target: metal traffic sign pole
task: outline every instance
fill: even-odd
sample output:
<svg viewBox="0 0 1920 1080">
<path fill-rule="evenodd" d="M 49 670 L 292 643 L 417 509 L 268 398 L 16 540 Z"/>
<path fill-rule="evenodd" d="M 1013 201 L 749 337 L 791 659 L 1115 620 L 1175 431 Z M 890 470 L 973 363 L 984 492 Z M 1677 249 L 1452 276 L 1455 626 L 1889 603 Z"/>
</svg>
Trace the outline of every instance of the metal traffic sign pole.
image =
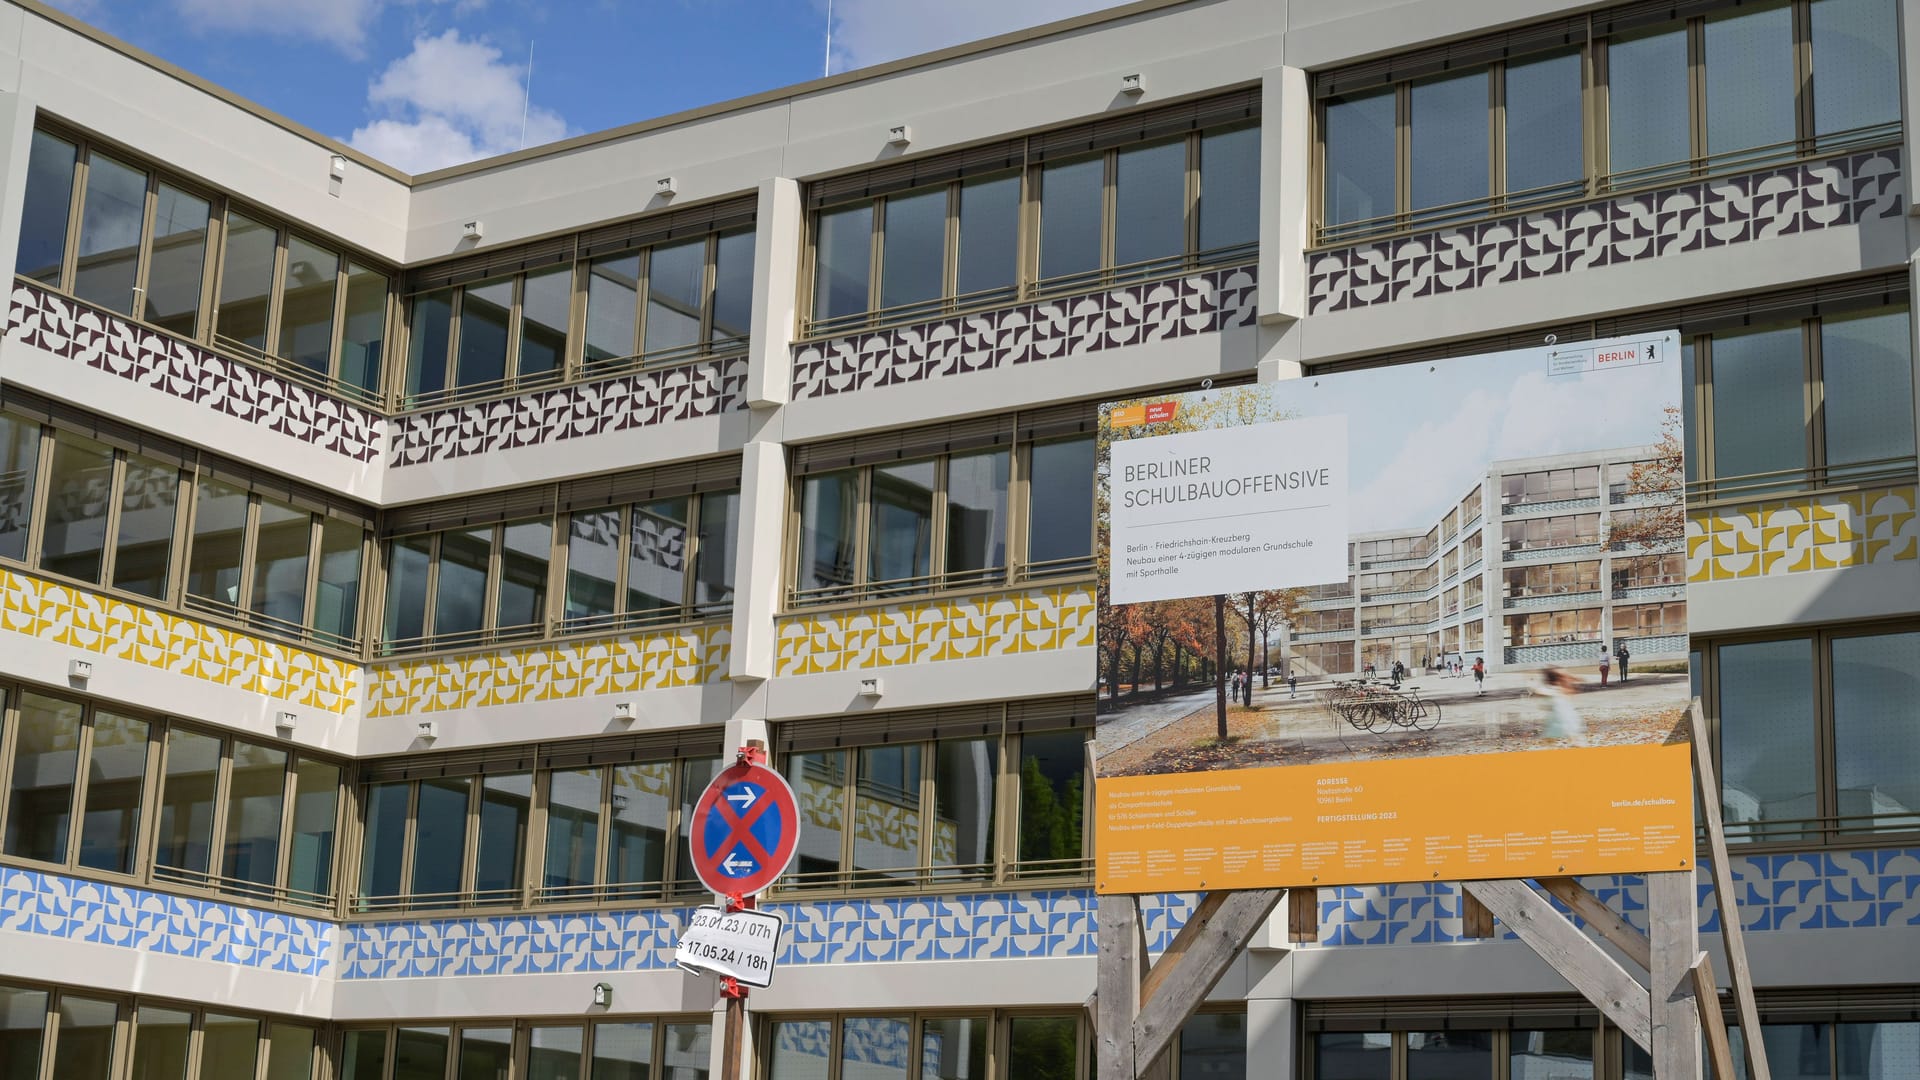
<svg viewBox="0 0 1920 1080">
<path fill-rule="evenodd" d="M 765 748 L 750 745 L 739 749 L 735 764 L 717 774 L 693 808 L 690 856 L 697 878 L 712 891 L 726 897 L 726 914 L 754 909 L 754 897 L 782 874 L 797 854 L 800 820 L 796 797 L 784 778 L 767 766 Z M 722 1080 L 739 1080 L 748 987 L 731 975 L 722 978 L 722 993 L 726 1000 L 723 1052 Z"/>
</svg>

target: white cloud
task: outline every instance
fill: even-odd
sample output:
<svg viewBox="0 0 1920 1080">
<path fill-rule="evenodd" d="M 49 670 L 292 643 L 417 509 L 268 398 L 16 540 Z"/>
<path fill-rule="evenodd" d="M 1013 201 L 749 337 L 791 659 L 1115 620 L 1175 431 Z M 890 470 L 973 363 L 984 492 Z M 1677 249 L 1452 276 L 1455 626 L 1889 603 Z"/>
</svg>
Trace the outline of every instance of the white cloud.
<svg viewBox="0 0 1920 1080">
<path fill-rule="evenodd" d="M 1112 6 L 1112 0 L 968 0 L 959 4 L 940 0 L 834 0 L 833 68 L 837 71 L 866 66 L 1069 17 Z"/>
<path fill-rule="evenodd" d="M 564 119 L 548 108 L 525 108 L 524 67 L 503 61 L 500 49 L 451 29 L 439 35 L 415 37 L 411 52 L 390 64 L 369 86 L 369 103 L 375 111 L 386 114 L 355 130 L 347 139 L 351 145 L 408 172 L 420 173 L 563 138 L 568 132 Z"/>
<path fill-rule="evenodd" d="M 200 32 L 262 33 L 271 36 L 315 40 L 332 45 L 356 58 L 364 54 L 368 32 L 389 1 L 407 6 L 452 4 L 453 15 L 462 16 L 485 7 L 488 0 L 174 0 L 175 7 L 189 26 Z M 63 0 L 71 10 L 91 7 L 97 0 Z"/>
</svg>

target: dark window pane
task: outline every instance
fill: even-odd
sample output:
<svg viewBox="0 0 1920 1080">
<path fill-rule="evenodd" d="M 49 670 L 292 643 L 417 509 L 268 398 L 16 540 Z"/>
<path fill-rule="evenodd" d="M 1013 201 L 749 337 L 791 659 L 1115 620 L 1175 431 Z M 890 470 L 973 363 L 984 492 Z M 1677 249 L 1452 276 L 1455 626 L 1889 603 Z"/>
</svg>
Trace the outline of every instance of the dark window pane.
<svg viewBox="0 0 1920 1080">
<path fill-rule="evenodd" d="M 1019 861 L 1026 863 L 1081 859 L 1083 849 L 1082 843 L 1085 779 L 1085 736 L 1079 731 L 1028 733 L 1020 739 L 1019 792 Z"/>
<path fill-rule="evenodd" d="M 843 750 L 794 753 L 789 756 L 787 774 L 800 804 L 807 808 L 808 826 L 802 833 L 798 852 L 793 869 L 802 875 L 832 875 L 841 869 L 841 853 L 845 811 L 845 794 L 848 782 L 848 752 Z"/>
<path fill-rule="evenodd" d="M 544 887 L 553 892 L 553 899 L 586 899 L 589 895 L 585 888 L 595 884 L 595 867 L 598 845 L 603 772 L 599 767 L 555 771 L 549 773 Z"/>
<path fill-rule="evenodd" d="M 1610 165 L 1613 174 L 1641 173 L 1650 180 L 1666 171 L 1656 167 L 1684 163 L 1691 155 L 1688 81 L 1687 34 L 1683 24 L 1611 39 L 1607 45 Z"/>
<path fill-rule="evenodd" d="M 208 1012 L 203 1019 L 200 1080 L 220 1080 L 233 1077 L 252 1077 L 257 1067 L 261 1021 L 257 1018 L 229 1016 Z"/>
<path fill-rule="evenodd" d="M 873 203 L 860 204 L 819 212 L 816 221 L 813 319 L 818 322 L 864 312 L 868 309 L 868 292 L 872 255 Z"/>
<path fill-rule="evenodd" d="M 466 287 L 462 301 L 456 378 L 458 388 L 497 389 L 506 377 L 508 327 L 513 293 L 513 280 L 508 279 Z"/>
<path fill-rule="evenodd" d="M 610 843 L 608 881 L 614 883 L 641 883 L 647 888 L 620 890 L 616 895 L 627 898 L 659 896 L 665 870 L 674 765 L 670 760 L 612 766 Z"/>
<path fill-rule="evenodd" d="M 248 495 L 245 491 L 203 475 L 196 485 L 196 504 L 186 589 L 189 595 L 231 607 L 239 606 L 240 573 L 247 512 Z"/>
<path fill-rule="evenodd" d="M 923 1019 L 920 1052 L 922 1080 L 988 1080 L 987 1044 L 992 1025 L 987 1016 L 936 1016 Z"/>
<path fill-rule="evenodd" d="M 338 810 L 340 768 L 332 764 L 302 758 L 296 768 L 295 794 L 287 886 L 290 897 L 295 902 L 324 903 L 330 895 Z"/>
<path fill-rule="evenodd" d="M 384 639 L 391 643 L 413 643 L 424 637 L 428 579 L 431 562 L 432 536 L 422 535 L 394 539 L 389 550 L 388 583 L 385 611 Z"/>
<path fill-rule="evenodd" d="M 447 1068 L 450 1050 L 450 1032 L 448 1028 L 401 1027 L 396 1030 L 394 1042 L 392 1080 L 442 1080 Z"/>
<path fill-rule="evenodd" d="M 1799 325 L 1740 334 L 1716 335 L 1712 343 L 1712 398 L 1715 478 L 1721 479 L 1805 468 L 1806 458 L 1803 346 Z"/>
<path fill-rule="evenodd" d="M 1814 765 L 1813 684 L 1812 648 L 1806 638 L 1723 646 L 1719 648 L 1720 742 L 1723 811 L 1729 840 L 1797 840 L 1805 834 L 1793 829 L 1779 830 L 1765 823 L 1813 818 L 1819 813 Z"/>
<path fill-rule="evenodd" d="M 910 869 L 920 865 L 922 749 L 918 744 L 861 748 L 858 752 L 854 818 L 864 826 L 854 834 L 853 867 L 856 871 L 900 871 L 880 876 L 912 879 Z"/>
<path fill-rule="evenodd" d="M 145 320 L 182 336 L 193 336 L 197 331 L 205 264 L 210 208 L 208 202 L 165 183 L 158 184 L 146 296 Z"/>
<path fill-rule="evenodd" d="M 347 268 L 347 288 L 338 377 L 341 381 L 368 391 L 377 391 L 380 387 L 386 331 L 386 305 L 389 283 L 385 275 L 349 261 Z"/>
<path fill-rule="evenodd" d="M 960 188 L 957 293 L 962 296 L 1010 290 L 1015 285 L 1018 256 L 1018 227 L 1020 180 L 1018 174 L 965 181 Z"/>
<path fill-rule="evenodd" d="M 54 440 L 42 548 L 41 564 L 46 570 L 90 583 L 100 581 L 106 536 L 106 519 L 112 499 L 113 452 L 108 447 L 88 439 L 59 430 Z"/>
<path fill-rule="evenodd" d="M 838 595 L 855 580 L 859 476 L 857 470 L 849 469 L 809 476 L 803 480 L 797 588 L 803 595 L 820 598 Z"/>
<path fill-rule="evenodd" d="M 303 626 L 312 531 L 312 513 L 263 496 L 259 502 L 251 601 L 254 612 L 289 628 Z"/>
<path fill-rule="evenodd" d="M 18 560 L 25 557 L 30 516 L 34 504 L 41 432 L 40 425 L 17 416 L 0 413 L 0 557 Z"/>
<path fill-rule="evenodd" d="M 167 733 L 165 769 L 159 811 L 160 815 L 155 860 L 158 865 L 195 875 L 210 872 L 213 837 L 213 818 L 221 744 L 218 738 L 170 725 Z"/>
<path fill-rule="evenodd" d="M 908 587 L 924 584 L 930 570 L 933 533 L 933 502 L 936 462 L 930 460 L 893 465 L 875 466 L 872 471 L 868 577 L 871 582 L 898 582 Z"/>
<path fill-rule="evenodd" d="M 466 861 L 467 812 L 471 777 L 451 777 L 420 781 L 415 816 L 416 832 L 410 895 L 427 898 L 427 903 L 450 902 L 461 889 L 462 874 Z"/>
<path fill-rule="evenodd" d="M 371 898 L 393 898 L 401 893 L 410 786 L 406 781 L 370 785 L 365 792 L 365 825 L 362 839 L 363 855 L 359 887 L 363 896 Z"/>
<path fill-rule="evenodd" d="M 1008 451 L 1000 449 L 949 457 L 945 572 L 949 574 L 1004 569 L 1006 562 L 1007 517 L 1010 459 Z"/>
<path fill-rule="evenodd" d="M 295 235 L 289 238 L 287 248 L 287 269 L 283 280 L 279 355 L 313 371 L 327 374 L 330 359 L 332 327 L 339 263 L 337 253 Z"/>
<path fill-rule="evenodd" d="M 881 291 L 881 308 L 891 308 L 928 301 L 941 296 L 944 286 L 945 238 L 948 197 L 946 187 L 941 187 L 890 196 L 885 203 Z"/>
<path fill-rule="evenodd" d="M 908 1019 L 889 1017 L 848 1017 L 843 1020 L 840 1056 L 840 1074 L 844 1080 L 856 1074 L 864 1080 L 906 1080 L 908 1073 L 908 1057 L 904 1054 L 883 1053 L 882 1048 L 910 1046 L 912 1024 Z"/>
<path fill-rule="evenodd" d="M 12 775 L 8 793 L 4 853 L 21 858 L 60 863 L 66 861 L 76 776 L 76 748 L 79 742 L 83 707 L 76 703 L 32 693 L 22 694 L 15 720 L 15 742 Z"/>
<path fill-rule="evenodd" d="M 736 562 L 740 494 L 738 490 L 705 492 L 701 495 L 698 540 L 699 544 L 695 568 L 694 601 L 701 614 L 707 614 L 722 610 L 731 605 Z"/>
<path fill-rule="evenodd" d="M 1488 137 L 1490 121 L 1487 74 L 1483 69 L 1415 83 L 1411 87 L 1410 149 L 1411 207 L 1414 211 L 1459 204 L 1473 204 L 1488 198 Z"/>
<path fill-rule="evenodd" d="M 1244 1080 L 1247 1076 L 1247 1025 L 1245 1012 L 1199 1013 L 1188 1020 L 1181 1030 L 1179 1046 L 1179 1075 L 1196 1080 Z"/>
<path fill-rule="evenodd" d="M 476 898 L 482 901 L 515 901 L 519 899 L 531 809 L 533 780 L 530 772 L 486 776 L 482 781 L 478 845 L 474 887 Z"/>
<path fill-rule="evenodd" d="M 506 524 L 503 528 L 501 567 L 495 625 L 502 628 L 525 627 L 543 627 L 546 619 L 547 589 L 553 530 L 548 518 Z"/>
<path fill-rule="evenodd" d="M 265 1080 L 310 1080 L 313 1070 L 313 1057 L 316 1033 L 314 1028 L 275 1020 L 270 1029 L 268 1066 Z"/>
<path fill-rule="evenodd" d="M 96 709 L 88 768 L 87 783 L 77 864 L 89 868 L 125 874 L 132 873 L 140 834 L 142 800 L 149 739 L 149 722 Z"/>
<path fill-rule="evenodd" d="M 572 270 L 569 265 L 529 274 L 524 279 L 522 297 L 521 335 L 518 374 L 524 380 L 558 372 L 564 362 L 571 297 Z"/>
<path fill-rule="evenodd" d="M 676 349 L 698 343 L 703 312 L 706 241 L 700 240 L 655 247 L 650 251 L 644 353 Z"/>
<path fill-rule="evenodd" d="M 120 497 L 120 514 L 115 545 L 113 587 L 157 599 L 165 599 L 171 561 L 171 548 L 177 516 L 179 467 L 131 455 L 126 458 L 125 476 Z"/>
<path fill-rule="evenodd" d="M 989 873 L 994 857 L 994 826 L 998 747 L 992 738 L 942 740 L 935 747 L 935 812 L 932 861 L 935 866 L 972 868 L 974 874 Z"/>
<path fill-rule="evenodd" d="M 638 614 L 675 614 L 682 605 L 688 532 L 688 501 L 686 496 L 638 504 L 632 508 L 631 533 L 628 556 L 625 611 Z"/>
<path fill-rule="evenodd" d="M 438 583 L 435 592 L 434 615 L 434 638 L 441 644 L 459 644 L 464 639 L 470 642 L 483 625 L 487 595 L 487 579 L 492 550 L 493 527 L 489 525 L 471 529 L 451 530 L 441 534 Z"/>
<path fill-rule="evenodd" d="M 227 216 L 216 332 L 220 339 L 258 351 L 265 352 L 270 300 L 277 246 L 277 229 L 230 211 Z"/>
<path fill-rule="evenodd" d="M 59 287 L 66 244 L 77 150 L 73 144 L 37 129 L 33 135 L 16 261 L 16 272 L 48 286 Z"/>
<path fill-rule="evenodd" d="M 604 1023 L 595 1025 L 591 1080 L 655 1080 L 653 1069 L 653 1047 L 654 1027 L 653 1023 Z"/>
<path fill-rule="evenodd" d="M 111 1071 L 116 1035 L 117 1007 L 114 1002 L 89 999 L 63 993 L 58 1007 L 59 1021 L 52 1075 L 63 1080 L 107 1080 Z"/>
<path fill-rule="evenodd" d="M 1200 186 L 1197 210 L 1199 218 L 1199 250 L 1216 251 L 1257 244 L 1259 229 L 1259 170 L 1260 130 L 1256 125 L 1208 133 L 1202 137 L 1200 148 Z"/>
<path fill-rule="evenodd" d="M 744 339 L 749 336 L 752 313 L 755 235 L 750 229 L 720 234 L 717 241 L 713 306 L 713 339 L 717 342 L 729 339 Z"/>
<path fill-rule="evenodd" d="M 1516 1078 L 1541 1078 L 1545 1080 L 1592 1080 L 1594 1073 L 1594 1032 L 1589 1028 L 1537 1030 L 1516 1029 L 1510 1032 L 1509 1076 Z"/>
<path fill-rule="evenodd" d="M 415 297 L 411 306 L 408 367 L 405 393 L 408 400 L 431 399 L 446 390 L 448 351 L 451 337 L 452 289 Z"/>
<path fill-rule="evenodd" d="M 1493 1031 L 1450 1030 L 1435 1032 L 1406 1032 L 1407 1046 L 1406 1080 L 1493 1080 Z"/>
<path fill-rule="evenodd" d="M 1897 123 L 1900 119 L 1898 41 L 1895 0 L 1815 0 L 1810 4 L 1813 57 L 1814 115 L 1815 134 L 1823 136 L 1864 128 Z"/>
<path fill-rule="evenodd" d="M 1032 565 L 1061 563 L 1061 570 L 1081 566 L 1091 553 L 1092 535 L 1094 453 L 1092 440 L 1083 438 L 1036 444 L 1031 449 L 1028 562 Z"/>
<path fill-rule="evenodd" d="M 1837 1080 L 1913 1080 L 1920 1075 L 1920 1021 L 1885 1021 L 1874 1023 L 1839 1023 L 1835 1025 L 1836 1054 L 1838 1062 Z"/>
<path fill-rule="evenodd" d="M 144 217 L 147 175 L 95 152 L 90 157 L 82 208 L 76 272 L 73 291 L 80 299 L 123 314 L 135 312 L 133 291 Z"/>
<path fill-rule="evenodd" d="M 503 1080 L 510 1075 L 512 1056 L 513 1029 L 509 1027 L 497 1028 L 465 1028 L 460 1034 L 459 1060 L 454 1074 L 459 1080 Z"/>
<path fill-rule="evenodd" d="M 615 608 L 622 513 L 617 509 L 570 514 L 566 576 L 565 615 L 570 621 L 610 615 Z"/>
<path fill-rule="evenodd" d="M 36 1077 L 39 1073 L 47 999 L 46 991 L 0 985 L 0 1076 L 27 1078 Z"/>
<path fill-rule="evenodd" d="M 1186 141 L 1174 140 L 1119 150 L 1116 165 L 1115 264 L 1124 265 L 1179 257 L 1186 247 L 1185 199 Z"/>
<path fill-rule="evenodd" d="M 1847 831 L 1900 831 L 1920 829 L 1920 720 L 1913 703 L 1920 700 L 1920 633 L 1835 638 L 1832 644 L 1835 774 L 1840 816 Z"/>
<path fill-rule="evenodd" d="M 1584 175 L 1583 152 L 1582 60 L 1578 50 L 1508 63 L 1506 71 L 1506 124 L 1505 128 L 1506 190 L 1515 194 L 1579 183 Z"/>
<path fill-rule="evenodd" d="M 384 1080 L 387 1051 L 385 1028 L 377 1029 L 352 1030 L 344 1032 L 340 1071 L 341 1080 Z"/>
<path fill-rule="evenodd" d="M 361 584 L 364 530 L 358 524 L 326 516 L 322 521 L 320 568 L 316 588 L 313 629 L 335 644 L 350 642 L 356 637 L 358 626 L 358 601 Z"/>
<path fill-rule="evenodd" d="M 1707 153 L 1715 155 L 1792 142 L 1795 136 L 1794 33 L 1792 11 L 1786 0 L 1771 3 L 1745 4 L 1705 19 Z"/>
<path fill-rule="evenodd" d="M 541 1026 L 532 1028 L 530 1032 L 527 1080 L 575 1080 L 580 1074 L 584 1051 L 584 1031 L 578 1026 Z"/>
<path fill-rule="evenodd" d="M 679 762 L 680 773 L 678 817 L 674 893 L 679 894 L 706 892 L 705 887 L 697 881 L 691 866 L 689 837 L 695 803 L 721 767 L 719 759 L 684 759 Z"/>
<path fill-rule="evenodd" d="M 1046 165 L 1041 174 L 1040 278 L 1047 280 L 1098 270 L 1101 260 L 1105 161 L 1101 156 L 1078 161 Z"/>
<path fill-rule="evenodd" d="M 1389 1080 L 1392 1069 L 1392 1034 L 1387 1032 L 1369 1033 L 1321 1033 L 1313 1036 L 1314 1072 L 1313 1080 Z"/>
<path fill-rule="evenodd" d="M 1009 1034 L 1007 1076 L 1031 1080 L 1077 1080 L 1077 1025 L 1074 1017 L 1014 1016 L 1008 1020 Z"/>
<path fill-rule="evenodd" d="M 231 889 L 253 895 L 268 895 L 276 881 L 280 834 L 285 798 L 287 754 L 283 749 L 234 741 L 227 794 L 225 848 L 221 871 Z"/>
<path fill-rule="evenodd" d="M 1395 128 L 1396 96 L 1392 88 L 1359 95 L 1331 98 L 1325 103 L 1323 137 L 1325 162 L 1324 223 L 1331 226 L 1388 216 L 1395 212 Z"/>
<path fill-rule="evenodd" d="M 1891 459 L 1911 460 L 1915 452 L 1911 346 L 1912 327 L 1906 309 L 1893 309 L 1848 316 L 1828 316 L 1821 323 L 1822 379 L 1828 466 Z"/>
<path fill-rule="evenodd" d="M 637 321 L 639 258 L 636 254 L 595 259 L 591 264 L 588 283 L 585 359 L 589 362 L 634 356 Z"/>
</svg>

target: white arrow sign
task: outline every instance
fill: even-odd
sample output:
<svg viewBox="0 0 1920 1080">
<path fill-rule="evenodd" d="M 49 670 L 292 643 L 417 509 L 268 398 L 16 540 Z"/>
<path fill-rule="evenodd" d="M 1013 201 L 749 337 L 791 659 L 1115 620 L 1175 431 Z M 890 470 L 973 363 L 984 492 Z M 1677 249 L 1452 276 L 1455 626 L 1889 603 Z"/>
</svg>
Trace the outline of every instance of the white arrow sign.
<svg viewBox="0 0 1920 1080">
<path fill-rule="evenodd" d="M 770 982 L 784 921 L 777 913 L 757 910 L 744 910 L 727 913 L 714 906 L 703 906 L 693 912 L 677 944 L 676 963 L 682 968 L 696 973 L 730 976 L 749 986 L 765 988 Z"/>
<path fill-rule="evenodd" d="M 727 793 L 726 797 L 728 801 L 737 803 L 742 811 L 750 808 L 756 800 L 757 794 L 751 787 L 744 791 Z"/>
<path fill-rule="evenodd" d="M 736 863 L 736 852 L 729 852 L 726 858 L 721 865 L 730 874 L 737 875 L 754 870 L 757 864 L 750 860 Z"/>
</svg>

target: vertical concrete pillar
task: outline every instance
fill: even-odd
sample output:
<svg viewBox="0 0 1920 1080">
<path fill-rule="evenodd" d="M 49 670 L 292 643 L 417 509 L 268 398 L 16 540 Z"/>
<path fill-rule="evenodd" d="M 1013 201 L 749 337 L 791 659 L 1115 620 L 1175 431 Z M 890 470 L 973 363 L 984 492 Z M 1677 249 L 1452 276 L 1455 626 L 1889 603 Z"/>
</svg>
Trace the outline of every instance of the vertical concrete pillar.
<svg viewBox="0 0 1920 1080">
<path fill-rule="evenodd" d="M 743 449 L 739 531 L 735 571 L 735 584 L 728 677 L 735 680 L 764 680 L 773 677 L 776 637 L 775 619 L 780 603 L 788 473 L 785 447 L 775 438 L 779 425 L 774 417 L 754 417 L 767 421 Z"/>
<path fill-rule="evenodd" d="M 775 408 L 788 402 L 791 386 L 791 346 L 796 330 L 798 276 L 801 259 L 803 216 L 799 185 L 796 180 L 775 177 L 761 182 L 757 203 L 753 303 L 750 326 L 749 368 L 745 399 L 751 409 Z"/>
<path fill-rule="evenodd" d="M 10 281 L 15 269 L 14 264 L 18 249 L 36 106 L 35 101 L 17 93 L 0 91 L 0 259 L 4 259 L 7 268 L 6 279 Z"/>
<path fill-rule="evenodd" d="M 1251 1080 L 1292 1080 L 1299 1075 L 1300 1050 L 1299 1046 L 1297 1004 L 1293 998 L 1250 998 L 1247 1002 L 1247 1077 Z"/>
<path fill-rule="evenodd" d="M 1259 290 L 1259 312 L 1262 322 L 1299 319 L 1306 313 L 1306 250 L 1308 246 L 1311 182 L 1312 108 L 1306 71 L 1285 66 L 1266 69 L 1263 75 L 1263 87 L 1260 166 L 1261 170 Z"/>
</svg>

